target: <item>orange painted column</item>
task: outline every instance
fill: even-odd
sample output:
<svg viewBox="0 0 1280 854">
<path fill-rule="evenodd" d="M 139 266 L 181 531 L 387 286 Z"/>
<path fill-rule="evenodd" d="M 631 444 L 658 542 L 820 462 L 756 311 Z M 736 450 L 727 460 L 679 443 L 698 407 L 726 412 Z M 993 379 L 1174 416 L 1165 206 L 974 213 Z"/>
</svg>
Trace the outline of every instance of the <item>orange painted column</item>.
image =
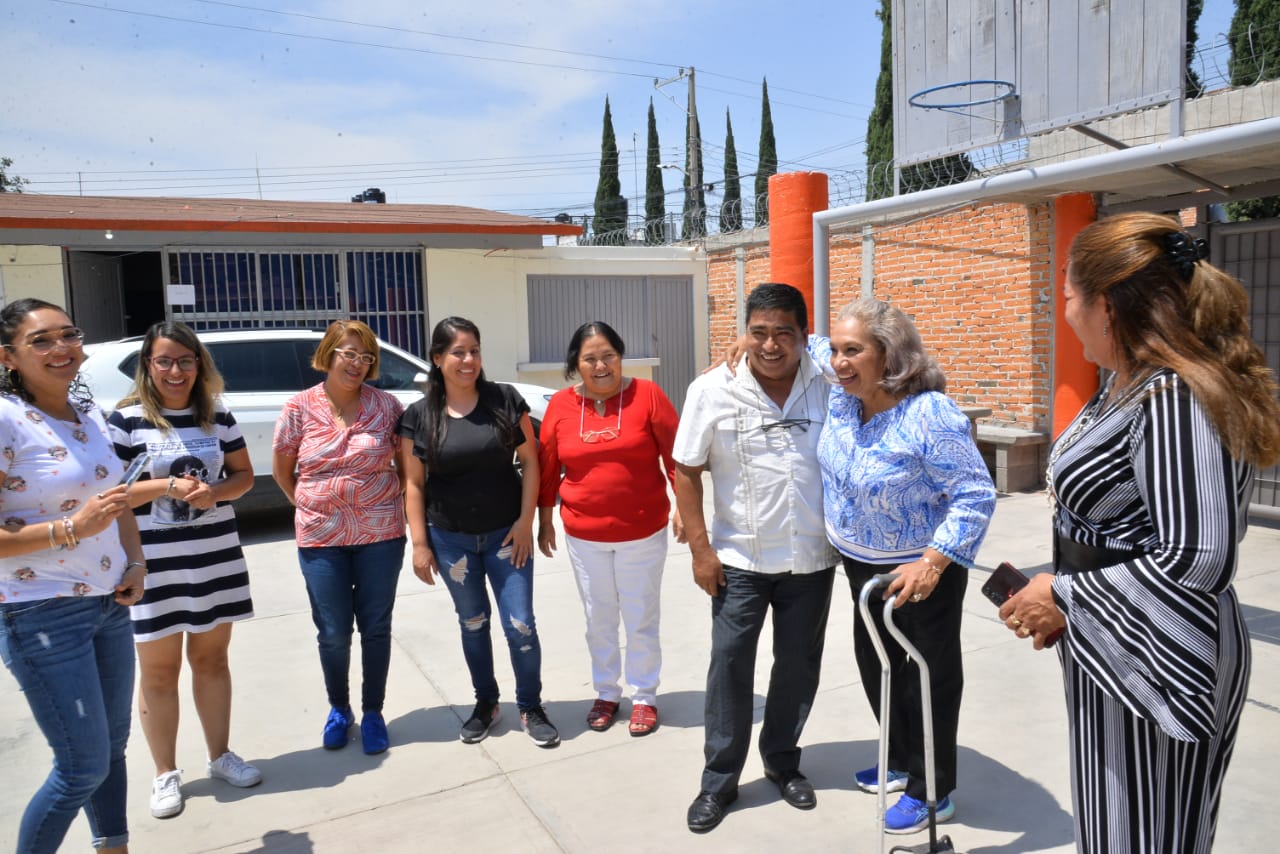
<svg viewBox="0 0 1280 854">
<path fill-rule="evenodd" d="M 809 327 L 814 329 L 813 276 L 813 213 L 828 209 L 828 178 L 826 174 L 814 172 L 793 172 L 773 175 L 769 179 L 769 208 L 771 281 L 793 285 L 804 294 L 809 316 Z"/>
<path fill-rule="evenodd" d="M 1071 243 L 1077 234 L 1097 219 L 1096 207 L 1092 194 L 1076 193 L 1054 198 L 1054 335 L 1052 433 L 1056 439 L 1098 388 L 1097 366 L 1085 359 L 1081 343 L 1065 320 L 1063 289 Z"/>
</svg>

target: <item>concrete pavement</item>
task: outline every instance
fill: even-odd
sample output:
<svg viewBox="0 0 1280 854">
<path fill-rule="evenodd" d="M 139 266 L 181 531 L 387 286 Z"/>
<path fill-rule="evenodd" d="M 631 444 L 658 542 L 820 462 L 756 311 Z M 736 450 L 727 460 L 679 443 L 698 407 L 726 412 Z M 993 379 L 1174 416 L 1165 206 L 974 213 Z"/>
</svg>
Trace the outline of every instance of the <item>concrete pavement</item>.
<svg viewBox="0 0 1280 854">
<path fill-rule="evenodd" d="M 327 710 L 307 602 L 288 517 L 260 515 L 242 520 L 258 616 L 235 627 L 231 653 L 235 690 L 232 747 L 263 771 L 265 782 L 242 791 L 206 778 L 203 743 L 185 675 L 179 754 L 184 769 L 185 812 L 169 820 L 152 819 L 147 804 L 153 768 L 136 718 L 129 753 L 132 852 L 351 852 L 393 854 L 439 848 L 542 851 L 877 851 L 876 797 L 856 791 L 851 774 L 875 761 L 877 731 L 857 676 L 851 648 L 852 602 L 846 581 L 837 579 L 820 693 L 804 736 L 803 769 L 818 789 L 818 807 L 805 813 L 783 803 L 753 754 L 743 774 L 740 797 L 719 829 L 697 836 L 685 828 L 685 810 L 697 792 L 701 764 L 703 687 L 709 647 L 709 601 L 690 581 L 688 550 L 672 543 L 663 586 L 663 684 L 658 698 L 663 726 L 648 738 L 630 738 L 624 723 L 600 735 L 585 728 L 585 716 L 593 698 L 580 604 L 566 556 L 537 560 L 535 606 L 543 646 L 545 707 L 564 738 L 557 749 L 538 749 L 519 728 L 510 669 L 497 637 L 499 681 L 504 691 L 503 721 L 481 745 L 462 745 L 456 732 L 474 703 L 450 600 L 444 588 L 423 586 L 407 567 L 401 576 L 386 714 L 393 746 L 383 756 L 364 756 L 357 737 L 344 751 L 323 751 L 319 736 Z M 967 683 L 961 722 L 957 817 L 942 828 L 964 852 L 1073 852 L 1064 707 L 1057 656 L 1037 652 L 1004 629 L 978 588 L 1001 559 L 1030 571 L 1048 567 L 1049 511 L 1044 493 L 1003 494 L 968 588 L 963 635 Z M 1254 669 L 1235 757 L 1226 781 L 1217 846 L 1222 851 L 1266 851 L 1280 835 L 1274 760 L 1280 753 L 1280 568 L 1280 531 L 1254 526 L 1245 541 L 1237 584 L 1253 632 Z M 0 770 L 6 795 L 0 802 L 0 850 L 12 850 L 21 809 L 47 772 L 50 754 L 11 675 L 0 676 Z M 767 627 L 757 667 L 757 724 L 771 660 Z M 87 822 L 75 823 L 63 850 L 88 850 Z M 892 843 L 925 841 L 922 833 Z"/>
</svg>

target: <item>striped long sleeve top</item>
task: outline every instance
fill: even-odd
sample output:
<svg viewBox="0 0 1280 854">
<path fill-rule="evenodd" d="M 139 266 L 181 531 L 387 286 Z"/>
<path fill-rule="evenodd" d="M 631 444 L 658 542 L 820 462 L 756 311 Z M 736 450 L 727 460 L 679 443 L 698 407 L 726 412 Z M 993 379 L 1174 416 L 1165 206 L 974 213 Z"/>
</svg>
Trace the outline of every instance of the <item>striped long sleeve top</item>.
<svg viewBox="0 0 1280 854">
<path fill-rule="evenodd" d="M 1247 501 L 1255 471 L 1253 465 L 1233 460 L 1198 400 L 1175 373 L 1161 369 L 1118 404 L 1104 409 L 1105 386 L 1064 432 L 1052 456 L 1052 478 L 1057 500 L 1054 523 L 1058 535 L 1087 545 L 1140 553 L 1135 558 L 1091 572 L 1059 575 L 1052 584 L 1055 600 L 1068 619 L 1067 650 L 1080 668 L 1139 717 L 1152 721 L 1174 739 L 1199 742 L 1212 736 L 1220 616 L 1225 599 L 1234 613 L 1233 579 L 1237 563 L 1237 547 L 1247 528 Z"/>
</svg>

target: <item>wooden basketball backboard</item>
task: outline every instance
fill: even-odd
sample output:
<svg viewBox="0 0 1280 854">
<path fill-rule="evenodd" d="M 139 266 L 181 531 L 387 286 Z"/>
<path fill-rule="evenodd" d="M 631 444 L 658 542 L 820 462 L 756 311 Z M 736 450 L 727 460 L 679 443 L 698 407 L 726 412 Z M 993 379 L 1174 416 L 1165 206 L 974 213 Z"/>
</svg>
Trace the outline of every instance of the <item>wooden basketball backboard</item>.
<svg viewBox="0 0 1280 854">
<path fill-rule="evenodd" d="M 895 161 L 901 167 L 1176 100 L 1182 97 L 1186 0 L 892 0 Z"/>
</svg>

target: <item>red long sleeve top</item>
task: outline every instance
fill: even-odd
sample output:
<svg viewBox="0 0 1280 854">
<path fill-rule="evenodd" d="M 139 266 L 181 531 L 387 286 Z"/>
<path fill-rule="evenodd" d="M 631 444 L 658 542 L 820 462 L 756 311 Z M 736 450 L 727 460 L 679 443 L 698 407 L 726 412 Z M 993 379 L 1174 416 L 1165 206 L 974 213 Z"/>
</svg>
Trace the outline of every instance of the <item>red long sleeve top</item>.
<svg viewBox="0 0 1280 854">
<path fill-rule="evenodd" d="M 564 531 L 574 537 L 595 542 L 620 542 L 648 537 L 665 526 L 671 509 L 666 484 L 673 483 L 675 466 L 672 451 L 678 420 L 674 407 L 656 383 L 633 377 L 622 392 L 606 401 L 603 416 L 571 386 L 556 393 L 549 402 L 541 427 L 539 507 L 551 507 L 559 494 Z M 612 430 L 619 432 L 616 438 L 584 442 L 583 435 Z"/>
</svg>

